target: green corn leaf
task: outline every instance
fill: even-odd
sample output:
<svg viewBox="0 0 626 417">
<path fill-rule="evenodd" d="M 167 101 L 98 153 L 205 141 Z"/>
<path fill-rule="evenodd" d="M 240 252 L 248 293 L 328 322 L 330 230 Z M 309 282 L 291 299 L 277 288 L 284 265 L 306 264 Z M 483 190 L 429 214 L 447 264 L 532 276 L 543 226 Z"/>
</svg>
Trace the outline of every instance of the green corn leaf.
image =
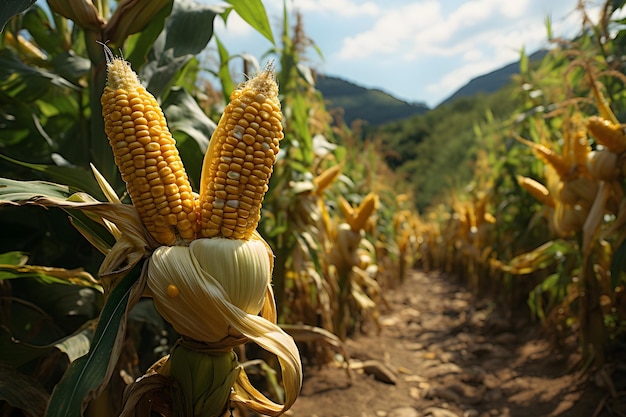
<svg viewBox="0 0 626 417">
<path fill-rule="evenodd" d="M 545 20 L 545 24 L 547 35 L 548 40 L 552 40 L 553 38 L 552 24 L 552 20 L 550 16 L 546 16 Z"/>
<path fill-rule="evenodd" d="M 237 14 L 245 21 L 273 44 L 275 44 L 274 38 L 266 11 L 261 0 L 227 0 L 228 3 L 232 5 Z"/>
<path fill-rule="evenodd" d="M 22 181 L 0 178 L 0 203 L 15 202 L 24 201 L 39 196 L 43 196 L 59 198 L 67 198 L 72 194 L 68 186 L 42 181 Z"/>
<path fill-rule="evenodd" d="M 147 60 L 148 53 L 151 48 L 163 29 L 166 19 L 170 14 L 172 10 L 173 0 L 170 5 L 161 9 L 154 17 L 148 25 L 140 32 L 129 37 L 125 45 L 126 47 L 126 59 L 137 72 Z"/>
<path fill-rule="evenodd" d="M 108 381 L 115 366 L 125 334 L 125 329 L 127 313 L 132 306 L 131 295 L 143 266 L 139 264 L 113 289 L 103 309 L 94 335 L 89 353 L 81 357 L 72 363 L 53 392 L 46 413 L 46 417 L 80 417 L 87 404 Z"/>
<path fill-rule="evenodd" d="M 521 49 L 520 56 L 519 66 L 520 68 L 520 74 L 521 74 L 527 77 L 529 68 L 528 57 L 526 53 L 524 48 Z"/>
<path fill-rule="evenodd" d="M 0 158 L 4 159 L 10 162 L 42 173 L 51 180 L 85 192 L 102 201 L 106 198 L 104 196 L 97 182 L 91 173 L 82 168 L 67 166 L 50 165 L 30 163 L 16 160 L 7 156 L 0 154 Z M 56 197 L 66 197 L 69 195 L 53 195 Z M 35 191 L 30 189 L 32 195 Z M 38 194 L 50 196 L 49 194 Z"/>
<path fill-rule="evenodd" d="M 0 264 L 9 265 L 20 265 L 25 264 L 29 257 L 23 252 L 17 251 L 12 251 L 0 254 Z"/>
<path fill-rule="evenodd" d="M 48 354 L 54 350 L 57 349 L 67 354 L 69 361 L 71 362 L 87 353 L 94 333 L 93 328 L 88 325 L 84 325 L 75 333 L 51 344 L 40 346 L 22 342 L 13 338 L 13 336 L 6 327 L 0 327 L 0 363 L 6 363 L 17 368 L 38 357 Z"/>
<path fill-rule="evenodd" d="M 230 98 L 230 95 L 236 86 L 232 78 L 229 68 L 229 62 L 230 58 L 229 54 L 227 50 L 219 38 L 216 35 L 215 38 L 217 44 L 220 61 L 220 67 L 217 75 L 218 75 L 222 86 L 222 90 L 224 97 L 225 102 L 228 103 Z"/>
<path fill-rule="evenodd" d="M 6 24 L 11 18 L 27 9 L 35 3 L 35 0 L 0 0 L 0 32 L 3 30 Z"/>
<path fill-rule="evenodd" d="M 175 2 L 172 12 L 166 22 L 164 51 L 173 49 L 175 58 L 186 54 L 195 55 L 201 52 L 206 46 L 213 35 L 213 24 L 216 15 L 223 12 L 223 8 L 215 5 L 208 5 L 188 0 L 180 0 Z"/>
<path fill-rule="evenodd" d="M 179 72 L 193 56 L 198 54 L 207 46 L 213 35 L 213 25 L 215 17 L 224 11 L 222 7 L 197 3 L 191 0 L 180 0 L 175 2 L 171 13 L 166 21 L 165 27 L 156 41 L 149 55 L 151 60 L 143 66 L 139 75 L 141 79 L 147 82 L 147 89 L 156 97 L 160 98 L 164 97 L 176 78 Z"/>
</svg>

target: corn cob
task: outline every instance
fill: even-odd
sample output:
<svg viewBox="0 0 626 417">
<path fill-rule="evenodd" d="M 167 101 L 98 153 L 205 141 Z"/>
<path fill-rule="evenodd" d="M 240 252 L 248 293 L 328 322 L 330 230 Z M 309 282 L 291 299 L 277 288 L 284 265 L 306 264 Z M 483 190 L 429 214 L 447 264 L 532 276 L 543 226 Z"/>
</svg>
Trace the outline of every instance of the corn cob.
<svg viewBox="0 0 626 417">
<path fill-rule="evenodd" d="M 617 118 L 611 109 L 608 101 L 606 97 L 602 93 L 599 88 L 600 83 L 595 81 L 590 73 L 590 76 L 592 91 L 597 104 L 598 110 L 600 114 L 601 118 L 606 119 L 609 123 L 617 125 L 619 122 Z"/>
<path fill-rule="evenodd" d="M 622 125 L 618 123 L 613 123 L 610 121 L 597 116 L 591 116 L 587 122 L 587 128 L 590 134 L 595 138 L 597 142 L 616 154 L 620 154 L 626 150 L 626 134 Z"/>
<path fill-rule="evenodd" d="M 324 190 L 331 185 L 334 180 L 339 176 L 341 172 L 342 166 L 338 164 L 339 165 L 334 165 L 324 171 L 313 179 L 313 182 L 315 186 L 315 193 L 319 196 L 323 195 Z"/>
<path fill-rule="evenodd" d="M 26 58 L 34 59 L 39 60 L 44 60 L 47 58 L 40 49 L 34 44 L 21 35 L 20 34 L 14 35 L 9 31 L 5 31 L 4 38 L 7 45 L 17 50 L 18 52 L 23 53 Z"/>
<path fill-rule="evenodd" d="M 197 229 L 197 216 L 195 210 L 194 196 L 180 157 L 162 111 L 155 98 L 140 83 L 136 74 L 122 58 L 114 57 L 110 49 L 105 46 L 107 61 L 107 83 L 101 98 L 102 112 L 105 122 L 105 131 L 115 156 L 115 161 L 127 186 L 128 193 L 142 220 L 143 224 L 157 242 L 170 246 L 180 240 L 194 240 Z"/>
<path fill-rule="evenodd" d="M 352 231 L 358 232 L 362 229 L 364 229 L 367 221 L 377 208 L 378 202 L 378 198 L 377 194 L 371 192 L 365 196 L 363 200 L 359 206 L 356 210 L 352 218 L 347 220 L 348 223 L 351 227 Z"/>
<path fill-rule="evenodd" d="M 530 147 L 537 156 L 547 164 L 551 166 L 557 173 L 562 180 L 569 177 L 572 172 L 571 167 L 563 157 L 551 149 L 544 145 L 530 141 L 518 136 L 516 139 Z"/>
<path fill-rule="evenodd" d="M 354 210 L 348 201 L 341 195 L 339 195 L 338 198 L 338 204 L 341 211 L 345 219 L 351 219 L 354 215 Z"/>
<path fill-rule="evenodd" d="M 277 86 L 272 66 L 268 66 L 264 71 L 246 82 L 231 94 L 231 98 L 212 136 L 203 164 L 200 191 L 200 236 L 205 237 L 222 237 L 246 240 L 252 235 L 259 221 L 262 200 L 266 191 L 278 150 L 279 143 L 283 136 L 281 120 L 282 116 Z"/>
<path fill-rule="evenodd" d="M 553 198 L 549 191 L 544 185 L 537 181 L 531 178 L 518 175 L 516 178 L 519 185 L 527 191 L 536 199 L 543 204 L 549 207 L 554 207 L 555 203 Z"/>
</svg>

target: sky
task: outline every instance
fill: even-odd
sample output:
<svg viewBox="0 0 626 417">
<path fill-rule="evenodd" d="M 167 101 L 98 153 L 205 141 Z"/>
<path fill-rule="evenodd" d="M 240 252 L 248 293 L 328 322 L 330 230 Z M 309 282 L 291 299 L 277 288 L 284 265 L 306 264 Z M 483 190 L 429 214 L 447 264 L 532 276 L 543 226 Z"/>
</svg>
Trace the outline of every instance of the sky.
<svg viewBox="0 0 626 417">
<path fill-rule="evenodd" d="M 368 88 L 378 88 L 404 101 L 424 103 L 433 108 L 473 78 L 482 75 L 518 60 L 522 49 L 529 53 L 549 46 L 545 22 L 550 17 L 553 35 L 557 37 L 571 37 L 580 32 L 582 19 L 576 8 L 578 0 L 465 0 L 287 0 L 288 10 L 302 12 L 305 32 L 323 53 L 322 59 L 311 49 L 309 64 L 322 74 L 339 77 Z M 215 31 L 231 54 L 247 53 L 260 59 L 272 45 L 234 13 L 229 16 L 225 27 L 220 18 L 216 20 Z M 279 38 L 282 21 L 283 0 L 263 0 L 274 31 L 275 38 Z M 600 1 L 589 0 L 588 11 L 591 17 L 597 16 Z"/>
</svg>

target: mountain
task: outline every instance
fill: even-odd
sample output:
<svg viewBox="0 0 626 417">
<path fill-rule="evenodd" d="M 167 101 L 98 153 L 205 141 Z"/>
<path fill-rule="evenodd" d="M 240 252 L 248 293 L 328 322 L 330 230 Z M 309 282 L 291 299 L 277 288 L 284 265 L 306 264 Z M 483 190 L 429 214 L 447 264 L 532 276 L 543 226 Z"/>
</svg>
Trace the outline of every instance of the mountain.
<svg viewBox="0 0 626 417">
<path fill-rule="evenodd" d="M 406 119 L 414 115 L 427 113 L 430 109 L 425 103 L 410 103 L 399 99 L 379 89 L 369 89 L 340 78 L 328 75 L 319 75 L 317 81 L 317 88 L 322 94 L 326 102 L 327 108 L 331 110 L 341 108 L 344 112 L 343 119 L 349 125 L 355 120 L 360 119 L 365 121 L 371 126 L 375 126 L 390 122 Z M 480 93 L 494 93 L 510 82 L 513 75 L 519 73 L 519 61 L 504 66 L 491 72 L 472 79 L 446 99 L 441 104 L 447 104 L 461 97 L 470 97 Z M 547 50 L 540 50 L 528 56 L 529 63 L 540 61 L 546 54 Z"/>
<path fill-rule="evenodd" d="M 416 114 L 422 114 L 430 110 L 424 103 L 409 103 L 396 98 L 378 89 L 369 89 L 340 78 L 327 75 L 318 75 L 316 88 L 323 94 L 328 110 L 341 108 L 344 112 L 343 119 L 349 126 L 356 118 L 366 121 L 370 126 L 374 126 L 393 121 L 404 119 Z"/>
<path fill-rule="evenodd" d="M 449 103 L 460 97 L 467 97 L 475 95 L 479 93 L 492 93 L 498 90 L 510 82 L 512 76 L 519 73 L 519 61 L 512 63 L 504 66 L 487 74 L 474 78 L 443 101 L 440 105 Z M 540 50 L 528 56 L 529 63 L 535 62 L 541 60 L 546 54 L 547 50 Z"/>
</svg>

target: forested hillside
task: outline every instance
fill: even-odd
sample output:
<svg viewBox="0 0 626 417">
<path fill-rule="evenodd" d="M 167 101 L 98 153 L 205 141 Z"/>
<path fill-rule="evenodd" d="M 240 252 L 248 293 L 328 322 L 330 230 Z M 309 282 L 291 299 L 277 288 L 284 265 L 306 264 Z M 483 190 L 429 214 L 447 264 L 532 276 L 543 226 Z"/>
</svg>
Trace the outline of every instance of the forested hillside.
<svg viewBox="0 0 626 417">
<path fill-rule="evenodd" d="M 391 121 L 404 119 L 416 114 L 423 114 L 429 110 L 425 104 L 415 103 L 408 103 L 380 90 L 366 88 L 336 77 L 322 75 L 318 77 L 316 87 L 322 94 L 329 110 L 334 111 L 339 111 L 343 120 L 349 125 L 355 120 L 359 119 L 365 121 L 369 126 L 374 126 Z"/>
<path fill-rule="evenodd" d="M 476 133 L 475 127 L 478 123 L 503 119 L 516 109 L 518 103 L 514 93 L 514 85 L 510 82 L 508 86 L 495 93 L 459 98 L 450 103 L 441 105 L 427 113 L 396 122 L 385 124 L 367 131 L 368 135 L 379 140 L 386 162 L 409 183 L 415 195 L 415 200 L 418 208 L 423 209 L 438 202 L 453 189 L 464 186 L 473 175 L 478 152 L 488 147 Z"/>
</svg>

